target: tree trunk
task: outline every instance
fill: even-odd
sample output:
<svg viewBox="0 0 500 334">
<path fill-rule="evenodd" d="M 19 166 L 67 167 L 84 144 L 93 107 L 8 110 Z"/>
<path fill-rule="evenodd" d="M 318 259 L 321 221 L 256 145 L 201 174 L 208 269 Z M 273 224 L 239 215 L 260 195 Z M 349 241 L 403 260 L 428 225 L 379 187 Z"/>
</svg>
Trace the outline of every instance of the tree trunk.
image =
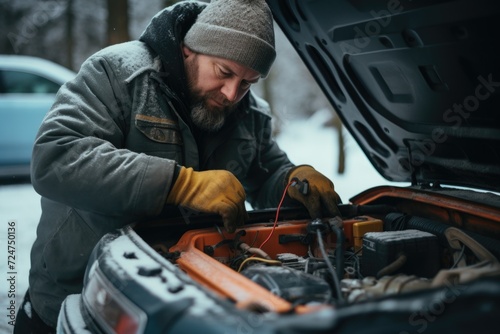
<svg viewBox="0 0 500 334">
<path fill-rule="evenodd" d="M 338 116 L 336 117 L 335 126 L 337 131 L 338 143 L 338 174 L 343 174 L 345 170 L 345 143 L 344 139 L 345 139 L 343 131 L 343 127 L 339 117 Z"/>
<path fill-rule="evenodd" d="M 332 113 L 332 118 L 326 122 L 325 122 L 324 126 L 333 128 L 337 131 L 338 147 L 338 162 L 337 173 L 342 175 L 345 171 L 346 152 L 345 151 L 345 140 L 342 122 L 336 113 Z"/>
<path fill-rule="evenodd" d="M 73 69 L 74 53 L 73 29 L 74 21 L 73 4 L 73 0 L 67 0 L 66 17 L 66 37 L 65 35 L 66 43 L 66 67 Z"/>
<path fill-rule="evenodd" d="M 180 1 L 181 0 L 164 0 L 164 7 L 168 7 Z"/>
<path fill-rule="evenodd" d="M 107 0 L 108 12 L 107 44 L 110 45 L 125 42 L 130 40 L 129 32 L 128 27 L 128 0 Z"/>
<path fill-rule="evenodd" d="M 281 131 L 281 126 L 282 120 L 279 114 L 275 108 L 272 89 L 273 83 L 274 78 L 273 71 L 271 71 L 266 79 L 261 81 L 262 85 L 262 98 L 268 102 L 270 106 L 271 113 L 273 117 L 273 131 L 272 135 L 277 136 Z"/>
</svg>

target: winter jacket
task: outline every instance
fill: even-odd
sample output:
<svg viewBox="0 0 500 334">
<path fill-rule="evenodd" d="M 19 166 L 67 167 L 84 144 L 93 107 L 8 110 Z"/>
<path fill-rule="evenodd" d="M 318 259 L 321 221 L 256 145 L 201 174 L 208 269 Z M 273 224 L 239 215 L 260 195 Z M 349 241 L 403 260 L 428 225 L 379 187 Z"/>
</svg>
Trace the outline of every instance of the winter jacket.
<svg viewBox="0 0 500 334">
<path fill-rule="evenodd" d="M 245 188 L 248 201 L 256 208 L 275 207 L 284 188 L 284 175 L 292 165 L 271 137 L 271 120 L 268 114 L 268 105 L 251 94 L 244 99 L 242 105 L 217 134 L 203 133 L 193 127 L 187 115 L 185 77 L 180 44 L 185 33 L 204 5 L 189 2 L 180 4 L 162 11 L 150 23 L 140 40 L 108 47 L 90 57 L 82 66 L 76 78 L 61 87 L 54 104 L 41 126 L 34 146 L 32 164 L 32 184 L 41 197 L 42 213 L 31 254 L 30 295 L 35 310 L 46 323 L 55 327 L 61 303 L 67 295 L 81 292 L 83 276 L 90 253 L 100 238 L 107 233 L 131 223 L 138 223 L 153 218 L 165 210 L 165 202 L 171 187 L 176 163 L 196 170 L 225 169 L 233 172 Z"/>
</svg>

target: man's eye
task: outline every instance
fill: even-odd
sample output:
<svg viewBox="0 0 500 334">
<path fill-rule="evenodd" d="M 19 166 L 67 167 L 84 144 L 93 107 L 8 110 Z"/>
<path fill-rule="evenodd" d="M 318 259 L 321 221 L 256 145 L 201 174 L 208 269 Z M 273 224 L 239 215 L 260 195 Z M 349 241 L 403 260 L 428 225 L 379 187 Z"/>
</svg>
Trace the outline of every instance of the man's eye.
<svg viewBox="0 0 500 334">
<path fill-rule="evenodd" d="M 226 77 L 230 76 L 230 73 L 223 70 L 219 68 L 219 75 L 222 77 Z"/>
<path fill-rule="evenodd" d="M 251 87 L 251 83 L 243 81 L 242 80 L 240 87 L 243 89 L 247 89 Z"/>
</svg>

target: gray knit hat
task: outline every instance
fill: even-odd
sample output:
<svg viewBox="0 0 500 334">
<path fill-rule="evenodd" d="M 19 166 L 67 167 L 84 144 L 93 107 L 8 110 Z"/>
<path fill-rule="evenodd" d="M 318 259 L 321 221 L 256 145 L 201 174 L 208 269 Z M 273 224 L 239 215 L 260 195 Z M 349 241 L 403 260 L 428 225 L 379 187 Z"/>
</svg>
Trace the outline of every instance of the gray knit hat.
<svg viewBox="0 0 500 334">
<path fill-rule="evenodd" d="M 232 60 L 250 68 L 260 73 L 262 77 L 266 77 L 276 57 L 272 14 L 265 0 L 214 0 L 201 12 L 196 21 L 187 33 L 184 39 L 184 44 L 193 51 L 200 53 Z"/>
</svg>

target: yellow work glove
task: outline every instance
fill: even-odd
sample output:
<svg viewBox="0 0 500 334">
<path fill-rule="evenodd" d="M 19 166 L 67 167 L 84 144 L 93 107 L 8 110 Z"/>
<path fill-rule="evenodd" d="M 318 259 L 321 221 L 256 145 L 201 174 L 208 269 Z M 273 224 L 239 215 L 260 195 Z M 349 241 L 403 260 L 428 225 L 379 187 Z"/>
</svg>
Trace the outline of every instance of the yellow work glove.
<svg viewBox="0 0 500 334">
<path fill-rule="evenodd" d="M 300 165 L 291 168 L 287 175 L 287 182 L 293 181 L 287 192 L 290 197 L 298 201 L 306 207 L 312 219 L 321 218 L 325 216 L 330 217 L 340 216 L 340 213 L 337 204 L 341 202 L 339 195 L 335 192 L 333 183 L 325 176 L 317 171 L 313 167 L 306 165 Z"/>
<path fill-rule="evenodd" d="M 245 207 L 245 192 L 242 185 L 238 180 L 231 172 L 224 170 L 194 171 L 192 168 L 180 167 L 180 171 L 176 180 L 167 197 L 167 204 L 182 206 L 194 210 L 202 212 L 218 214 L 221 216 L 225 227 L 228 232 L 233 233 L 237 226 L 242 226 L 247 218 L 247 213 Z"/>
</svg>

